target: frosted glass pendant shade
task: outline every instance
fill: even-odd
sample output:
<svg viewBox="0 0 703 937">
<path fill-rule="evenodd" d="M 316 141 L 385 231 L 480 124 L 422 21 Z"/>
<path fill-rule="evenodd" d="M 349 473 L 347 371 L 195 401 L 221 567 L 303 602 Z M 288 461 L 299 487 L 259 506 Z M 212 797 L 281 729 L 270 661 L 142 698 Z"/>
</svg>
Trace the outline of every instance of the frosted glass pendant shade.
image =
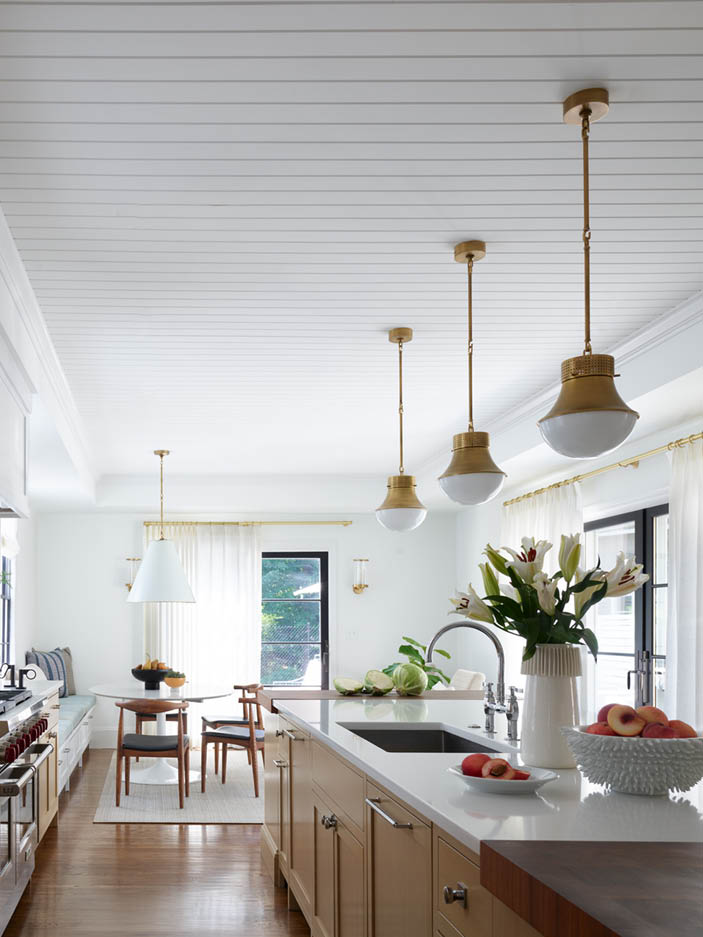
<svg viewBox="0 0 703 937">
<path fill-rule="evenodd" d="M 188 582 L 173 542 L 165 539 L 160 539 L 150 543 L 127 598 L 129 603 L 158 602 L 195 602 L 195 598 Z"/>
<path fill-rule="evenodd" d="M 548 414 L 538 424 L 542 435 L 549 446 L 560 454 L 574 458 L 594 458 L 612 451 L 622 444 L 632 431 L 639 415 L 622 400 L 614 384 L 614 359 L 608 355 L 582 355 L 562 362 L 562 387 L 556 402 Z"/>
<path fill-rule="evenodd" d="M 498 494 L 504 484 L 505 474 L 495 463 L 490 455 L 489 444 L 489 433 L 471 431 L 456 434 L 453 439 L 453 457 L 445 473 L 438 479 L 442 490 L 455 502 L 466 505 L 475 505 L 485 503 Z"/>
<path fill-rule="evenodd" d="M 418 527 L 424 520 L 427 514 L 427 510 L 417 497 L 415 490 L 415 476 L 398 475 L 388 477 L 388 493 L 383 503 L 376 511 L 376 516 L 380 524 L 389 530 L 399 532 L 409 531 Z"/>
</svg>

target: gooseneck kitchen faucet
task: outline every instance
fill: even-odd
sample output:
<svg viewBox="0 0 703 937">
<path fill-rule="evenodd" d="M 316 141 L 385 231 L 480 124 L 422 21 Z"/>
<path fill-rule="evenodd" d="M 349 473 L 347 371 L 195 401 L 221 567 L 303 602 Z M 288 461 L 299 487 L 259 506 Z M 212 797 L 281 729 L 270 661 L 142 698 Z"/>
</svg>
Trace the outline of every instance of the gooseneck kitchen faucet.
<svg viewBox="0 0 703 937">
<path fill-rule="evenodd" d="M 517 741 L 517 720 L 519 712 L 515 689 L 511 687 L 510 698 L 507 707 L 505 701 L 505 658 L 503 646 L 495 633 L 485 626 L 475 622 L 459 621 L 450 623 L 441 628 L 433 637 L 427 649 L 426 656 L 427 663 L 431 663 L 433 651 L 439 639 L 448 632 L 460 628 L 478 631 L 488 637 L 494 646 L 498 658 L 497 697 L 493 693 L 492 684 L 487 682 L 486 695 L 484 700 L 485 730 L 490 733 L 495 733 L 495 712 L 505 713 L 508 723 L 508 738 L 513 741 Z"/>
</svg>

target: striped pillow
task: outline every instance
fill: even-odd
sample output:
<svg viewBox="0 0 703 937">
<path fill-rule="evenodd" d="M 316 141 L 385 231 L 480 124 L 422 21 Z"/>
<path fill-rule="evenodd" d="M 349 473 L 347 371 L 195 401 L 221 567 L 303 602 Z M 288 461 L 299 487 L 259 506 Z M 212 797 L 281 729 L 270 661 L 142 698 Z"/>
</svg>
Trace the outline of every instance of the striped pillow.
<svg viewBox="0 0 703 937">
<path fill-rule="evenodd" d="M 39 667 L 49 680 L 58 680 L 62 681 L 62 686 L 59 691 L 59 697 L 68 697 L 67 678 L 66 669 L 63 655 L 58 651 L 43 652 L 34 650 L 26 653 L 26 663 L 29 665 L 33 664 Z"/>
</svg>

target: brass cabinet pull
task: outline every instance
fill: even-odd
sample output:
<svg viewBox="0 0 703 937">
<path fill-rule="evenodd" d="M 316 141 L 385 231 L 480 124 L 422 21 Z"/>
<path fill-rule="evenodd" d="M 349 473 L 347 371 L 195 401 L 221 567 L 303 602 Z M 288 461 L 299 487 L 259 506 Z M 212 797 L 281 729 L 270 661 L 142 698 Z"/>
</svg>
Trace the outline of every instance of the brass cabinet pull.
<svg viewBox="0 0 703 937">
<path fill-rule="evenodd" d="M 445 904 L 451 904 L 456 902 L 460 903 L 466 909 L 468 905 L 468 891 L 467 887 L 464 883 L 458 882 L 456 886 L 445 885 L 443 889 L 443 896 Z"/>
<path fill-rule="evenodd" d="M 282 737 L 284 733 L 282 729 L 277 729 L 275 732 L 275 737 Z"/>
<path fill-rule="evenodd" d="M 288 767 L 288 763 L 286 761 L 278 759 L 273 759 L 273 763 L 276 767 L 280 769 Z"/>
<path fill-rule="evenodd" d="M 297 736 L 291 731 L 287 729 L 283 729 L 282 731 L 284 735 L 286 735 L 290 740 L 295 741 L 300 741 L 305 740 Z"/>
<path fill-rule="evenodd" d="M 395 820 L 379 806 L 381 799 L 379 798 L 365 798 L 365 803 L 380 816 L 393 827 L 397 829 L 413 829 L 413 825 L 410 823 L 400 823 Z"/>
</svg>

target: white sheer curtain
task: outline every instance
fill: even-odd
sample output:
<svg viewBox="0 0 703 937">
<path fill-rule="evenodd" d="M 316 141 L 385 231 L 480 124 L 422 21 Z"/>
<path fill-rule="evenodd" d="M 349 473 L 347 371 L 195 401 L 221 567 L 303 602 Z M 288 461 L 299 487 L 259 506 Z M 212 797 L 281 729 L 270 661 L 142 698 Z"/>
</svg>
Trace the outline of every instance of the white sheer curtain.
<svg viewBox="0 0 703 937">
<path fill-rule="evenodd" d="M 577 483 L 543 491 L 545 492 L 503 507 L 501 517 L 500 546 L 509 546 L 513 549 L 518 549 L 522 538 L 528 536 L 540 540 L 547 540 L 553 544 L 553 548 L 546 556 L 544 570 L 550 574 L 558 569 L 558 555 L 561 535 L 583 532 L 583 514 L 580 489 Z M 524 643 L 523 639 L 500 632 L 499 637 L 505 648 L 506 662 L 506 685 L 523 686 L 520 668 Z"/>
<path fill-rule="evenodd" d="M 260 677 L 261 608 L 261 561 L 260 528 L 256 526 L 164 524 L 164 536 L 174 542 L 196 600 L 195 604 L 163 603 L 145 604 L 145 652 L 166 662 L 174 669 L 184 672 L 191 684 L 231 684 L 257 682 Z M 200 712 L 231 711 L 238 707 L 233 699 L 189 706 L 191 734 L 198 735 Z M 146 544 L 159 536 L 158 527 L 146 527 Z"/>
<path fill-rule="evenodd" d="M 671 479 L 669 505 L 668 614 L 667 643 L 668 698 L 673 698 L 672 717 L 684 720 L 699 730 L 703 727 L 703 439 L 673 450 L 671 462 Z"/>
</svg>

